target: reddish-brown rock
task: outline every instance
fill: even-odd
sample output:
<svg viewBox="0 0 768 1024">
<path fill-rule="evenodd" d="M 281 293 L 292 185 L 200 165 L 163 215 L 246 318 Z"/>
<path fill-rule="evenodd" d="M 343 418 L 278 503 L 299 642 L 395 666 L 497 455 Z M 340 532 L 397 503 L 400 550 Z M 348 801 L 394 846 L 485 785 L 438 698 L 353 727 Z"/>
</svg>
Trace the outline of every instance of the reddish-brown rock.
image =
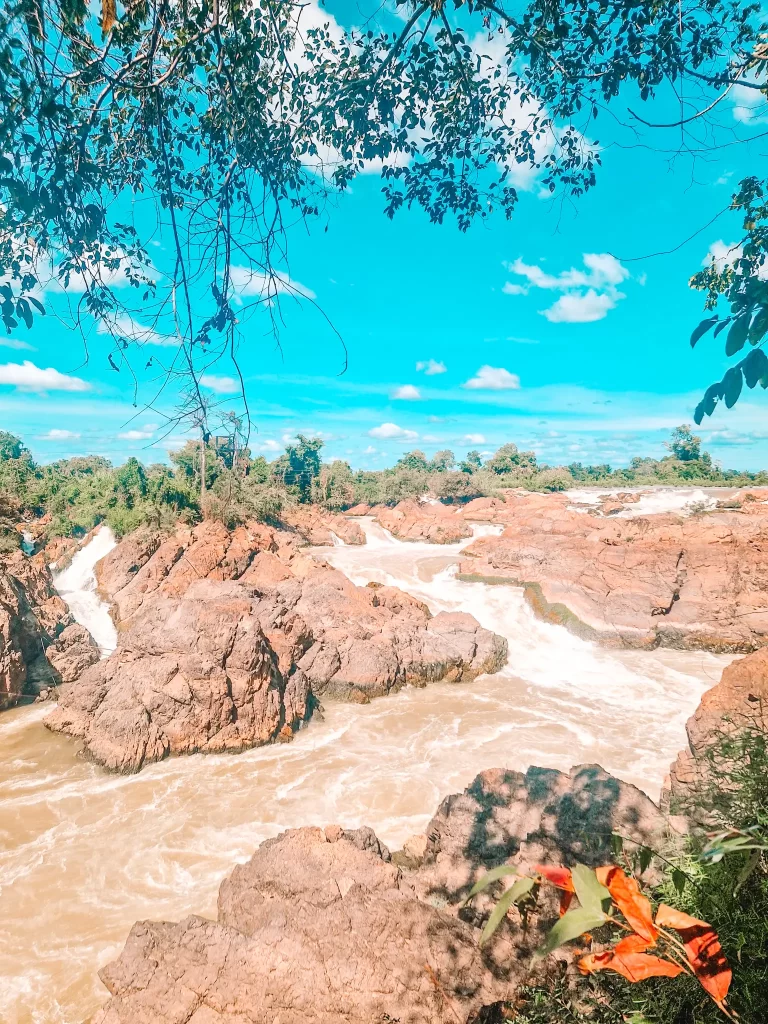
<svg viewBox="0 0 768 1024">
<path fill-rule="evenodd" d="M 730 737 L 747 728 L 768 735 L 768 646 L 726 667 L 718 684 L 704 693 L 697 709 L 686 725 L 689 747 L 679 753 L 670 773 L 670 790 L 673 804 L 695 804 L 695 792 L 708 781 L 710 763 L 704 754 L 723 736 Z"/>
<path fill-rule="evenodd" d="M 182 528 L 163 539 L 140 534 L 124 539 L 97 567 L 101 591 L 113 599 L 113 612 L 120 628 L 118 650 L 68 688 L 46 725 L 82 739 L 89 756 L 110 768 L 128 772 L 173 753 L 239 749 L 285 738 L 311 711 L 309 688 L 316 697 L 363 701 L 409 685 L 423 686 L 432 681 L 470 680 L 482 673 L 496 671 L 506 662 L 507 641 L 480 626 L 472 616 L 459 613 L 431 615 L 426 606 L 393 587 L 357 587 L 340 572 L 301 553 L 293 536 L 265 528 L 228 531 L 221 525 L 206 522 L 193 530 Z"/>
<path fill-rule="evenodd" d="M 742 510 L 718 511 L 696 516 L 656 515 L 628 519 L 602 518 L 568 510 L 561 496 L 534 495 L 514 505 L 516 512 L 502 535 L 480 538 L 464 550 L 459 578 L 525 586 L 529 602 L 545 618 L 565 625 L 584 636 L 612 646 L 702 648 L 718 651 L 750 652 L 768 643 L 768 506 L 759 503 L 745 504 Z"/>
<path fill-rule="evenodd" d="M 0 566 L 0 710 L 14 705 L 24 694 L 33 694 L 57 681 L 43 652 L 72 620 L 66 605 L 56 593 L 43 555 L 28 557 L 19 551 L 4 557 Z"/>
<path fill-rule="evenodd" d="M 404 1024 L 467 1024 L 483 1008 L 512 998 L 518 985 L 538 970 L 531 959 L 532 948 L 557 916 L 557 898 L 547 890 L 525 935 L 510 913 L 490 947 L 480 950 L 478 937 L 493 901 L 489 898 L 463 906 L 471 882 L 488 868 L 511 858 L 524 870 L 546 855 L 553 863 L 600 863 L 607 859 L 612 828 L 641 843 L 658 842 L 664 826 L 657 808 L 637 790 L 607 775 L 598 766 L 580 766 L 567 775 L 533 768 L 527 773 L 484 771 L 464 793 L 446 798 L 411 855 L 392 858 L 370 829 L 306 828 L 290 831 L 262 844 L 248 863 L 237 867 L 220 887 L 217 922 L 193 916 L 177 924 L 141 922 L 135 925 L 119 958 L 99 973 L 112 996 L 92 1024 L 340 1024 L 365 1024 L 396 1019 Z"/>
<path fill-rule="evenodd" d="M 456 510 L 440 503 L 420 503 L 408 500 L 401 502 L 393 508 L 382 507 L 375 511 L 376 522 L 398 539 L 406 541 L 424 541 L 437 544 L 450 544 L 472 536 L 472 528 Z"/>
</svg>

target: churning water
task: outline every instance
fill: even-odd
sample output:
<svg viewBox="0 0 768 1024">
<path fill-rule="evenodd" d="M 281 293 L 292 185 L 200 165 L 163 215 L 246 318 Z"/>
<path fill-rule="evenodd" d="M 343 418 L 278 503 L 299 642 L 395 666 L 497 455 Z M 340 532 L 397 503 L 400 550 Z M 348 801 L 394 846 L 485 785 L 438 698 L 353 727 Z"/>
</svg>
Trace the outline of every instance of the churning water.
<svg viewBox="0 0 768 1024">
<path fill-rule="evenodd" d="M 358 548 L 339 545 L 317 552 L 360 584 L 373 580 L 399 585 L 437 610 L 464 610 L 509 639 L 509 663 L 502 672 L 464 684 L 436 684 L 422 690 L 410 689 L 367 705 L 326 705 L 325 721 L 313 723 L 289 745 L 276 745 L 240 754 L 182 757 L 154 765 L 131 777 L 109 775 L 76 757 L 77 743 L 43 728 L 46 705 L 17 708 L 0 715 L 0 997 L 2 1024 L 77 1024 L 107 998 L 95 971 L 116 955 L 135 919 L 177 919 L 191 912 L 214 915 L 218 883 L 236 862 L 246 860 L 260 841 L 284 829 L 305 824 L 369 824 L 393 847 L 425 826 L 442 796 L 462 789 L 481 769 L 497 766 L 523 769 L 532 764 L 563 768 L 593 760 L 656 797 L 666 769 L 684 740 L 684 723 L 705 688 L 715 684 L 727 659 L 702 653 L 605 651 L 533 618 L 517 588 L 461 583 L 453 577 L 460 547 L 398 542 L 372 522 L 363 522 L 369 544 Z M 89 626 L 104 650 L 115 644 L 94 588 L 92 564 L 109 549 L 109 536 L 102 530 L 56 581 L 78 618 Z"/>
</svg>

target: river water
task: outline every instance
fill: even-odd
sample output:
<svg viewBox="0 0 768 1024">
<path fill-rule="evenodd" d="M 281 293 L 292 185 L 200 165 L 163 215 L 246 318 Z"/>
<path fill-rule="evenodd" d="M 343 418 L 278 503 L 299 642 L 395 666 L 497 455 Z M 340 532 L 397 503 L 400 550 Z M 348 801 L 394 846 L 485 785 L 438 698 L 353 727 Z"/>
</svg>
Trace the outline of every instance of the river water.
<svg viewBox="0 0 768 1024">
<path fill-rule="evenodd" d="M 563 769 L 592 760 L 657 797 L 663 776 L 684 738 L 684 724 L 704 690 L 715 683 L 728 659 L 702 653 L 605 651 L 535 619 L 516 588 L 457 582 L 453 575 L 461 545 L 401 544 L 372 522 L 364 522 L 369 544 L 358 548 L 340 545 L 317 552 L 360 584 L 373 580 L 399 585 L 437 610 L 465 610 L 509 640 L 509 663 L 502 672 L 465 684 L 441 684 L 400 693 L 365 706 L 328 704 L 324 721 L 313 723 L 292 742 L 240 754 L 179 757 L 127 777 L 108 775 L 77 757 L 77 743 L 43 728 L 46 705 L 16 708 L 0 715 L 0 979 L 1 1024 L 75 1024 L 87 1018 L 107 997 L 95 971 L 117 954 L 136 919 L 178 919 L 192 912 L 213 915 L 219 882 L 235 863 L 247 859 L 260 841 L 284 829 L 305 824 L 371 825 L 393 848 L 425 826 L 443 795 L 463 789 L 481 769 L 498 766 L 525 769 L 530 763 Z M 106 610 L 95 593 L 92 565 L 109 547 L 110 538 L 102 530 L 57 581 L 79 620 L 90 626 L 104 651 L 115 645 Z"/>
</svg>

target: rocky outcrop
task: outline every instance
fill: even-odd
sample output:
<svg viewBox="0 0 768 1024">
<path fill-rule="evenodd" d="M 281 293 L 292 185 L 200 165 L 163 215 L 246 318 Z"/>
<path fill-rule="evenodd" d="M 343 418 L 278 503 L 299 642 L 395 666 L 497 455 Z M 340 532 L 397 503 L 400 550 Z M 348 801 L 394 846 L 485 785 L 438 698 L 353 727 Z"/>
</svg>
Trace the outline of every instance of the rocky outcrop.
<svg viewBox="0 0 768 1024">
<path fill-rule="evenodd" d="M 349 545 L 362 545 L 366 543 L 366 537 L 360 525 L 339 514 L 335 515 L 313 506 L 297 506 L 283 512 L 283 520 L 285 525 L 296 532 L 310 546 L 332 546 L 338 542 L 335 538 Z"/>
<path fill-rule="evenodd" d="M 483 537 L 464 549 L 459 575 L 463 579 L 524 586 L 528 601 L 543 618 L 564 625 L 583 636 L 610 646 L 700 648 L 716 651 L 749 652 L 768 643 L 768 505 L 759 502 L 745 503 L 741 510 L 722 510 L 694 516 L 656 515 L 626 519 L 600 518 L 571 510 L 560 501 L 549 501 L 549 496 L 536 495 L 516 503 L 515 514 L 501 536 Z"/>
<path fill-rule="evenodd" d="M 719 683 L 704 694 L 696 711 L 686 724 L 688 748 L 679 753 L 670 773 L 670 794 L 673 810 L 680 809 L 695 810 L 697 793 L 710 784 L 711 761 L 707 754 L 722 739 L 732 737 L 746 729 L 768 735 L 768 648 L 764 648 L 727 666 Z M 723 768 L 722 753 L 719 757 L 719 765 Z"/>
<path fill-rule="evenodd" d="M 118 960 L 99 972 L 112 997 L 92 1024 L 280 1024 L 362 1024 L 395 1020 L 410 1024 L 463 1024 L 484 1019 L 483 1009 L 512 998 L 517 986 L 542 969 L 531 964 L 531 949 L 557 915 L 556 900 L 548 894 L 525 935 L 511 912 L 490 946 L 480 950 L 477 938 L 492 901 L 468 908 L 463 903 L 474 878 L 512 856 L 524 869 L 546 853 L 554 863 L 606 861 L 613 828 L 640 842 L 657 841 L 662 824 L 658 810 L 638 791 L 609 776 L 596 766 L 583 766 L 566 775 L 532 768 L 525 774 L 493 770 L 480 775 L 465 793 L 446 798 L 427 829 L 428 838 L 410 869 L 402 867 L 402 857 L 390 857 L 370 829 L 306 828 L 290 831 L 262 844 L 249 862 L 236 868 L 220 887 L 217 922 L 194 916 L 177 923 L 136 923 Z"/>
<path fill-rule="evenodd" d="M 66 605 L 56 593 L 49 570 L 42 555 L 27 557 L 19 551 L 4 557 L 0 566 L 0 710 L 12 706 L 25 696 L 31 696 L 62 681 L 61 667 L 66 664 L 68 674 L 72 665 L 90 663 L 84 641 L 73 621 Z M 72 646 L 77 649 L 68 653 Z"/>
<path fill-rule="evenodd" d="M 378 523 L 400 540 L 409 541 L 424 541 L 437 544 L 450 544 L 472 536 L 472 529 L 468 522 L 453 509 L 438 503 L 419 503 L 411 500 L 401 502 L 393 508 L 382 507 L 375 511 L 375 518 Z"/>
<path fill-rule="evenodd" d="M 109 658 L 89 669 L 61 695 L 59 705 L 44 724 L 84 740 L 85 754 L 112 770 L 131 771 L 172 754 L 238 750 L 289 737 L 309 716 L 316 698 L 365 701 L 408 685 L 422 686 L 434 681 L 466 681 L 501 668 L 507 659 L 507 642 L 463 613 L 431 615 L 425 605 L 395 588 L 376 585 L 359 588 L 338 571 L 301 553 L 294 537 L 259 526 L 231 531 L 207 522 L 192 530 L 184 527 L 165 539 L 145 532 L 127 538 L 96 566 L 101 592 L 111 598 L 119 630 L 119 648 Z"/>
</svg>

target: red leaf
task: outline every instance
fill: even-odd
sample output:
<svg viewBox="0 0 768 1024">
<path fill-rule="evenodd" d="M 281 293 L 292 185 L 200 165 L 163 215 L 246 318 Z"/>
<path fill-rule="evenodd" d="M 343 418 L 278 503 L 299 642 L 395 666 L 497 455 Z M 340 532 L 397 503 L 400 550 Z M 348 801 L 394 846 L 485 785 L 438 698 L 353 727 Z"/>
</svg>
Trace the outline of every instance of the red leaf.
<svg viewBox="0 0 768 1024">
<path fill-rule="evenodd" d="M 658 957 L 641 952 L 629 952 L 617 956 L 614 951 L 609 951 L 588 956 L 579 961 L 578 966 L 583 973 L 587 974 L 606 969 L 614 971 L 634 983 L 653 977 L 677 977 L 684 969 L 676 964 Z"/>
<path fill-rule="evenodd" d="M 643 952 L 648 949 L 650 944 L 648 940 L 638 934 L 633 934 L 621 939 L 614 948 L 614 952 L 618 955 L 633 953 Z"/>
<path fill-rule="evenodd" d="M 670 927 L 679 932 L 685 948 L 687 957 L 701 985 L 712 997 L 716 1003 L 722 1004 L 726 998 L 732 978 L 732 974 L 717 935 L 710 925 L 661 903 L 657 913 L 656 920 L 657 925 Z"/>
<path fill-rule="evenodd" d="M 566 890 L 562 890 L 560 896 L 560 903 L 559 912 L 561 917 L 565 915 L 572 901 L 574 893 Z"/>
<path fill-rule="evenodd" d="M 572 881 L 571 871 L 567 868 L 541 865 L 534 865 L 534 870 L 553 885 L 570 893 L 576 892 Z"/>
<path fill-rule="evenodd" d="M 605 866 L 597 869 L 596 873 L 599 881 L 607 887 L 615 903 L 627 921 L 641 937 L 647 940 L 649 945 L 654 945 L 659 935 L 658 929 L 654 925 L 650 901 L 642 894 L 636 880 L 626 875 L 622 869 L 614 866 Z"/>
</svg>

